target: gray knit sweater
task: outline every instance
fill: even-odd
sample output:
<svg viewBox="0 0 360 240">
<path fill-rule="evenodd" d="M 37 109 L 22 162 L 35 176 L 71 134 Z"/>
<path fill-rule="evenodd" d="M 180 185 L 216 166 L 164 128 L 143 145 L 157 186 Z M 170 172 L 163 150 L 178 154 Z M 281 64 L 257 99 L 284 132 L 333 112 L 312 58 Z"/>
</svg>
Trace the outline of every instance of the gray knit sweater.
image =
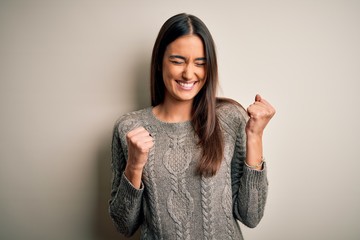
<svg viewBox="0 0 360 240">
<path fill-rule="evenodd" d="M 243 239 L 237 219 L 249 227 L 255 227 L 262 218 L 267 195 L 268 184 L 266 176 L 266 165 L 262 171 L 252 170 L 244 165 L 246 154 L 246 140 L 245 127 L 248 117 L 244 110 L 228 102 L 217 110 L 225 141 L 224 158 L 221 167 L 215 176 L 208 178 L 195 175 L 196 166 L 202 150 L 197 146 L 197 139 L 190 122 L 174 123 L 166 123 L 159 120 L 153 115 L 151 107 L 124 115 L 115 124 L 112 147 L 112 167 L 114 176 L 112 185 L 111 198 L 109 202 L 109 209 L 112 220 L 119 231 L 127 236 L 131 235 L 141 226 L 141 239 L 162 239 L 166 240 L 185 239 L 209 239 L 219 240 L 232 239 Z M 149 131 L 155 140 L 155 145 L 150 151 L 148 161 L 144 168 L 141 189 L 134 188 L 123 173 L 126 165 L 127 153 L 126 133 L 140 125 Z"/>
</svg>

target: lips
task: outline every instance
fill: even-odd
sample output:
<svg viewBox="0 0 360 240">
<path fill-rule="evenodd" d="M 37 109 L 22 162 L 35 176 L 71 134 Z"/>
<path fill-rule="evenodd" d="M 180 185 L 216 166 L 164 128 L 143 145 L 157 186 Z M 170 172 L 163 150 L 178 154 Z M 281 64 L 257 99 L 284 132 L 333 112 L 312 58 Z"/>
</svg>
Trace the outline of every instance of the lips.
<svg viewBox="0 0 360 240">
<path fill-rule="evenodd" d="M 197 82 L 198 81 L 192 82 L 180 81 L 176 81 L 181 87 L 182 89 L 187 90 L 191 90 Z"/>
</svg>

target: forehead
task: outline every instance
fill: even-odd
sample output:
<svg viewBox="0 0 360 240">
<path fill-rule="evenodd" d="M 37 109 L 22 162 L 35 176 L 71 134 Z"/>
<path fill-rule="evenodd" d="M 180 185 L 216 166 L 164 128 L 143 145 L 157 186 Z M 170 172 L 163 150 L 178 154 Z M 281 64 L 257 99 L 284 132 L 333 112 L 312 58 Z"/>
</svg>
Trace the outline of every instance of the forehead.
<svg viewBox="0 0 360 240">
<path fill-rule="evenodd" d="M 196 35 L 186 35 L 178 38 L 174 41 L 169 44 L 166 49 L 166 53 L 171 54 L 180 54 L 191 55 L 195 55 L 198 57 L 204 57 L 204 46 L 202 41 L 201 38 Z"/>
</svg>

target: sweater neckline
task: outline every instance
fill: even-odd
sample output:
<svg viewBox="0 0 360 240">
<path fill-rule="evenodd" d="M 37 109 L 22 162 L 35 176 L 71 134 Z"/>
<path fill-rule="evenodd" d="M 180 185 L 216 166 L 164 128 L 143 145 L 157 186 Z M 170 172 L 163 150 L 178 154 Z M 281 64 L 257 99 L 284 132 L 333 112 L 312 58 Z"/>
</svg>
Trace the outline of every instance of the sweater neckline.
<svg viewBox="0 0 360 240">
<path fill-rule="evenodd" d="M 166 122 L 161 120 L 157 118 L 153 112 L 153 107 L 148 107 L 150 108 L 147 108 L 148 115 L 149 115 L 152 122 L 161 127 L 165 130 L 167 131 L 174 132 L 183 131 L 187 131 L 192 130 L 192 124 L 190 120 L 182 122 Z"/>
</svg>

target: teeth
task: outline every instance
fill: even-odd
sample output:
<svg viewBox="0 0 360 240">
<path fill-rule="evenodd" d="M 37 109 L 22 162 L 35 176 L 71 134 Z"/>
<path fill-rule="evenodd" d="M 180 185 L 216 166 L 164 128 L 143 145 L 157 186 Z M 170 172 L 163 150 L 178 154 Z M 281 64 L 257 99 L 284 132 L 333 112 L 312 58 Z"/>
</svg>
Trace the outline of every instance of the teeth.
<svg viewBox="0 0 360 240">
<path fill-rule="evenodd" d="M 191 88 L 195 83 L 196 82 L 190 83 L 178 82 L 182 87 L 187 88 Z"/>
</svg>

